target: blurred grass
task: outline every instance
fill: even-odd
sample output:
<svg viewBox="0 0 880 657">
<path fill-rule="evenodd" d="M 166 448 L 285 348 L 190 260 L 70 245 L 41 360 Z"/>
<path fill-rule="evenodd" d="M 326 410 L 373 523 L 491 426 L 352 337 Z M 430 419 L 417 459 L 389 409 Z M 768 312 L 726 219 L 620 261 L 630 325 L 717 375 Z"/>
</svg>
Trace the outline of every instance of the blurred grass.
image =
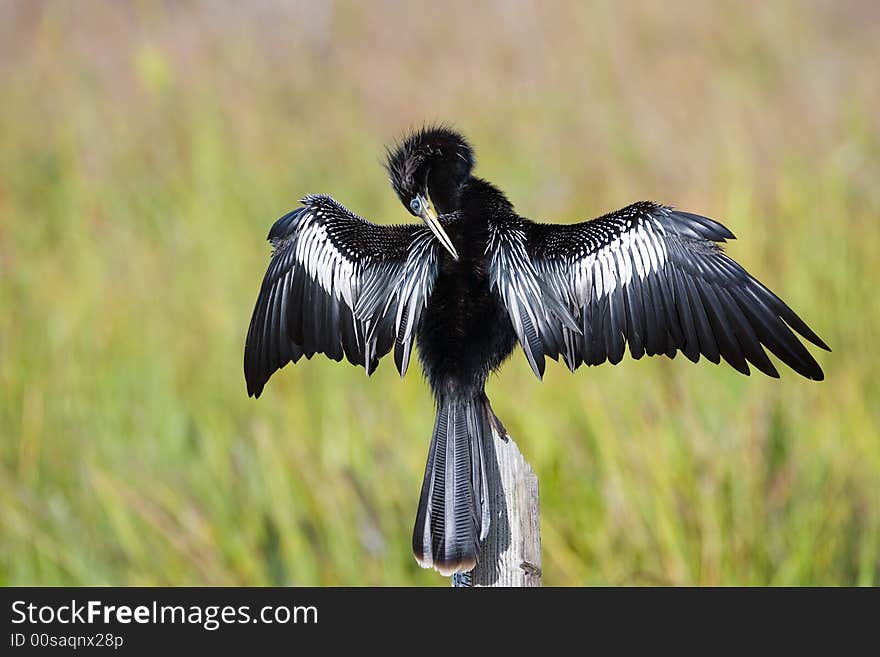
<svg viewBox="0 0 880 657">
<path fill-rule="evenodd" d="M 880 10 L 872 2 L 688 3 L 403 3 L 18 3 L 0 5 L 0 577 L 1 584 L 442 584 L 446 581 L 417 567 L 408 546 L 434 409 L 416 367 L 402 383 L 386 362 L 370 381 L 361 370 L 318 360 L 283 370 L 258 402 L 246 397 L 241 367 L 244 334 L 269 250 L 262 240 L 273 220 L 308 192 L 329 192 L 352 209 L 383 222 L 407 221 L 378 166 L 383 144 L 408 127 L 439 118 L 470 134 L 480 156 L 479 173 L 503 186 L 524 215 L 567 222 L 590 217 L 645 197 L 719 218 L 741 238 L 728 251 L 789 302 L 836 351 L 820 357 L 828 380 L 816 385 L 785 371 L 781 380 L 742 376 L 719 366 L 656 359 L 570 373 L 554 365 L 540 385 L 518 354 L 490 384 L 489 397 L 540 477 L 546 584 L 880 584 L 880 385 L 877 374 L 880 178 Z"/>
</svg>

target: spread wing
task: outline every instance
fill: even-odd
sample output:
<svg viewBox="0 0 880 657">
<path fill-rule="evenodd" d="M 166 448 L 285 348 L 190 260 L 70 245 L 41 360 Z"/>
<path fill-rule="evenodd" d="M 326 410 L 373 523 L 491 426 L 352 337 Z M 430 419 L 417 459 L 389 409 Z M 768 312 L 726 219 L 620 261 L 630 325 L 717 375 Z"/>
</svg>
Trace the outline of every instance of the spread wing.
<svg viewBox="0 0 880 657">
<path fill-rule="evenodd" d="M 372 373 L 381 357 L 395 347 L 395 361 L 402 376 L 406 371 L 419 318 L 432 289 L 437 270 L 437 242 L 428 228 L 417 225 L 380 226 L 362 219 L 327 196 L 307 196 L 301 206 L 277 220 L 267 236 L 274 249 L 253 313 L 245 344 L 244 369 L 249 395 L 258 397 L 272 373 L 289 363 L 321 353 L 338 362 L 344 357 Z"/>
<path fill-rule="evenodd" d="M 769 376 L 780 376 L 764 351 L 764 347 L 799 374 L 816 381 L 825 377 L 820 367 L 795 334 L 826 350 L 828 346 L 780 299 L 723 252 L 719 244 L 734 237 L 725 227 L 711 219 L 642 201 L 594 220 L 572 225 L 547 225 L 521 220 L 517 249 L 525 255 L 525 268 L 503 277 L 538 281 L 543 299 L 518 282 L 519 304 L 529 306 L 529 314 L 548 327 L 524 347 L 539 377 L 543 369 L 543 356 L 556 358 L 561 354 L 572 371 L 582 364 L 619 363 L 627 345 L 633 358 L 663 354 L 672 358 L 679 350 L 696 363 L 702 355 L 716 364 L 722 358 L 739 371 L 749 375 L 749 363 Z M 576 324 L 549 308 L 548 298 L 554 299 L 568 308 Z"/>
</svg>

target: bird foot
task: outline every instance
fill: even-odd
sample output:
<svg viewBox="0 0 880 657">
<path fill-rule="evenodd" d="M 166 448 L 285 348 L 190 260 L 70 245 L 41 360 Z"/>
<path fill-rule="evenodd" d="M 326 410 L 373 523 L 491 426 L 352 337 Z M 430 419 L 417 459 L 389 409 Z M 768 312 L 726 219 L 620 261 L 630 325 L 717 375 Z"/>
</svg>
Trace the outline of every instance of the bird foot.
<svg viewBox="0 0 880 657">
<path fill-rule="evenodd" d="M 511 437 L 501 421 L 494 412 L 487 396 L 483 393 L 482 398 L 485 409 L 493 431 L 505 442 L 508 442 Z"/>
</svg>

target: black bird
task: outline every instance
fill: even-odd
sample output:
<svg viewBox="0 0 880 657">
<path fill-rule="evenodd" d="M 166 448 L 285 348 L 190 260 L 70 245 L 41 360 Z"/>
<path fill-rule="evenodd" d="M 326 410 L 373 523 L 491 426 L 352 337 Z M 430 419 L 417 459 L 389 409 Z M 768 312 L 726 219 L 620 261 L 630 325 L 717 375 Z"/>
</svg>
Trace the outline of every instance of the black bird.
<svg viewBox="0 0 880 657">
<path fill-rule="evenodd" d="M 631 357 L 684 354 L 689 360 L 725 361 L 746 375 L 750 364 L 771 377 L 780 376 L 763 347 L 805 378 L 823 380 L 822 369 L 792 331 L 825 350 L 829 348 L 786 304 L 724 253 L 719 244 L 735 237 L 725 226 L 707 218 L 644 200 L 587 222 L 568 225 L 538 224 L 518 215 L 501 190 L 472 174 L 475 153 L 462 136 L 443 126 L 414 131 L 388 153 L 387 168 L 392 186 L 405 207 L 426 225 L 380 226 L 364 220 L 326 195 L 305 196 L 300 207 L 278 219 L 267 235 L 275 249 L 256 302 L 245 346 L 244 368 L 249 395 L 258 397 L 272 374 L 287 363 L 319 353 L 365 367 L 369 374 L 392 348 L 400 375 L 406 372 L 413 340 L 438 407 L 413 536 L 413 550 L 419 563 L 445 574 L 473 569 L 491 521 L 485 467 L 492 429 L 507 437 L 484 392 L 487 376 L 504 362 L 519 342 L 535 375 L 542 377 L 546 357 L 563 359 L 572 372 L 581 365 L 617 364 L 628 345 Z"/>
</svg>

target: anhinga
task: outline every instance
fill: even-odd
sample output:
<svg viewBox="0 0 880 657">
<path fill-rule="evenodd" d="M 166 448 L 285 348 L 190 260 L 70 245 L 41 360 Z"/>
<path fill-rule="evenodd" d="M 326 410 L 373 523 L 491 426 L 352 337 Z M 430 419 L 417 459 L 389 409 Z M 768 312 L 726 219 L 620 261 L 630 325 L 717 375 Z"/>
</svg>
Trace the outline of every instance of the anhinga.
<svg viewBox="0 0 880 657">
<path fill-rule="evenodd" d="M 488 376 L 508 358 L 518 341 L 537 377 L 542 378 L 546 357 L 563 359 L 572 371 L 584 364 L 619 363 L 628 344 L 631 357 L 683 354 L 695 363 L 702 355 L 716 364 L 722 357 L 738 371 L 749 375 L 749 363 L 770 377 L 780 376 L 762 346 L 807 379 L 822 380 L 822 369 L 792 331 L 825 350 L 827 346 L 787 305 L 724 253 L 718 243 L 735 237 L 724 226 L 707 218 L 644 200 L 587 222 L 568 225 L 540 224 L 520 217 L 500 189 L 472 175 L 475 154 L 463 137 L 445 126 L 419 129 L 388 152 L 387 168 L 392 186 L 405 207 L 426 224 L 386 226 L 365 221 L 326 195 L 305 196 L 300 207 L 276 220 L 268 235 L 274 251 L 257 300 L 246 340 L 244 366 L 249 395 L 259 396 L 271 375 L 286 364 L 320 352 L 337 361 L 343 358 L 372 372 L 380 358 L 392 349 L 400 375 L 406 372 L 414 339 L 427 380 L 436 398 L 437 411 L 413 536 L 413 550 L 419 563 L 445 574 L 472 569 L 490 524 L 485 460 L 492 429 L 506 435 L 483 390 Z"/>
</svg>

